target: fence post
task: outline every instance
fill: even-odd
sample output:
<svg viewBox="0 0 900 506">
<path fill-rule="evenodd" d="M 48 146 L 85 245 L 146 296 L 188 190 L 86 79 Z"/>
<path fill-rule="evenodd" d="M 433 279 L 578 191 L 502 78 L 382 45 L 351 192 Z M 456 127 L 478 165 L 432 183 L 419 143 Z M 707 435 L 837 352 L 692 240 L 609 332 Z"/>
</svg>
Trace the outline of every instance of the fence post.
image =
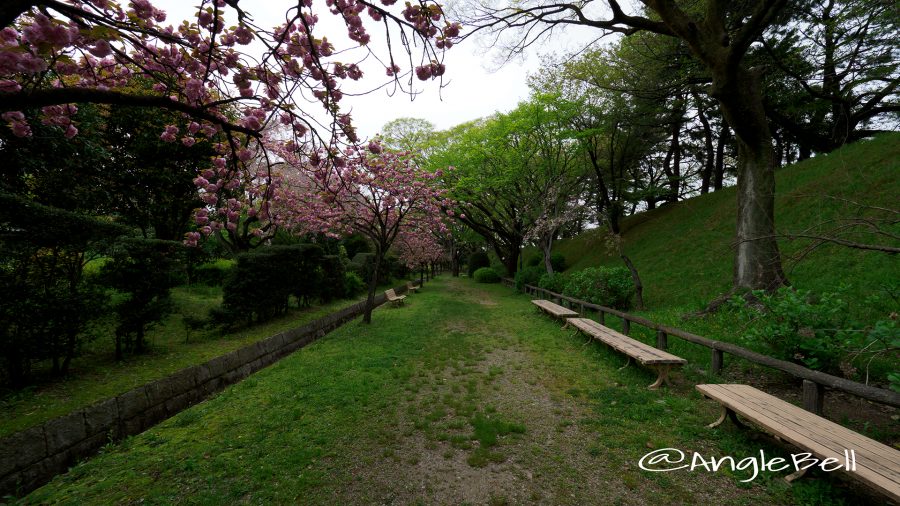
<svg viewBox="0 0 900 506">
<path fill-rule="evenodd" d="M 724 358 L 722 350 L 712 349 L 712 361 L 711 370 L 713 374 L 719 374 L 723 368 Z"/>
<path fill-rule="evenodd" d="M 818 415 L 822 415 L 824 400 L 824 388 L 819 384 L 809 380 L 803 379 L 803 391 L 802 389 L 803 408 Z"/>
<path fill-rule="evenodd" d="M 605 325 L 605 315 L 604 311 L 600 310 L 598 310 L 600 324 Z"/>
<path fill-rule="evenodd" d="M 656 337 L 657 343 L 656 347 L 661 350 L 667 350 L 667 334 L 661 330 L 657 330 L 657 334 Z"/>
<path fill-rule="evenodd" d="M 623 334 L 628 335 L 630 331 L 630 321 L 626 318 L 623 317 L 623 321 L 622 326 L 623 330 Z"/>
</svg>

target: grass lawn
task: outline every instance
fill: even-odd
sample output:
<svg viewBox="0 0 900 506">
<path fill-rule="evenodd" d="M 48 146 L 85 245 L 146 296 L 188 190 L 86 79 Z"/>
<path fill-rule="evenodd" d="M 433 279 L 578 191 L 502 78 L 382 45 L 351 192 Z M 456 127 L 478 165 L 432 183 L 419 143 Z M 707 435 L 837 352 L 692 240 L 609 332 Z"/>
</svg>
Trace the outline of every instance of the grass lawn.
<svg viewBox="0 0 900 506">
<path fill-rule="evenodd" d="M 651 449 L 674 448 L 710 456 L 788 456 L 789 450 L 774 445 L 754 431 L 742 432 L 727 423 L 712 431 L 703 426 L 717 418 L 718 408 L 693 392 L 695 371 L 674 374 L 675 387 L 654 392 L 646 389 L 656 375 L 635 365 L 618 371 L 625 358 L 559 329 L 561 325 L 537 313 L 526 297 L 503 287 L 444 277 L 408 299 L 405 308 L 378 308 L 369 327 L 353 321 L 313 344 L 152 429 L 105 450 L 24 499 L 24 503 L 61 504 L 470 504 L 835 504 L 859 502 L 858 491 L 833 475 L 813 474 L 788 487 L 781 479 L 785 473 L 764 473 L 749 483 L 739 483 L 751 475 L 742 471 L 649 473 L 638 468 L 638 460 Z"/>
<path fill-rule="evenodd" d="M 44 422 L 90 404 L 125 392 L 135 387 L 166 376 L 184 368 L 204 362 L 280 332 L 301 326 L 307 322 L 327 315 L 356 301 L 339 300 L 324 305 L 301 309 L 292 308 L 286 315 L 266 323 L 224 334 L 217 330 L 188 332 L 182 319 L 184 315 L 205 316 L 209 309 L 221 304 L 221 288 L 196 285 L 175 287 L 172 291 L 172 300 L 175 311 L 146 334 L 151 353 L 127 357 L 122 363 L 114 360 L 112 335 L 115 324 L 112 317 L 97 331 L 99 335 L 106 336 L 90 342 L 83 351 L 82 355 L 74 359 L 69 376 L 63 379 L 49 377 L 38 369 L 37 376 L 44 379 L 33 386 L 0 397 L 0 437 Z"/>
</svg>

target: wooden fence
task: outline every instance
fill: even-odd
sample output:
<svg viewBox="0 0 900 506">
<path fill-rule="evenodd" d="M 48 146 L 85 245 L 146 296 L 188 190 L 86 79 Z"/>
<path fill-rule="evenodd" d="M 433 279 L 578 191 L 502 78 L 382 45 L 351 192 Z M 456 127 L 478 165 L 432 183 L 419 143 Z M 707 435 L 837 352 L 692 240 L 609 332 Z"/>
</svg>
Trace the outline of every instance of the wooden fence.
<svg viewBox="0 0 900 506">
<path fill-rule="evenodd" d="M 804 409 L 821 415 L 824 401 L 824 391 L 826 387 L 845 392 L 867 400 L 900 408 L 900 393 L 885 389 L 875 387 L 806 368 L 800 365 L 764 355 L 733 344 L 707 338 L 676 328 L 656 323 L 645 318 L 614 309 L 570 297 L 531 285 L 525 285 L 525 292 L 567 306 L 574 310 L 578 307 L 583 315 L 588 309 L 597 312 L 599 322 L 605 325 L 607 314 L 622 320 L 622 333 L 628 335 L 632 323 L 637 324 L 656 331 L 656 347 L 663 350 L 667 349 L 669 335 L 710 349 L 711 370 L 715 375 L 720 372 L 724 364 L 724 354 L 728 353 L 754 363 L 782 371 L 802 380 L 802 401 Z M 508 286 L 515 287 L 515 282 L 509 278 L 503 278 L 503 283 Z"/>
</svg>

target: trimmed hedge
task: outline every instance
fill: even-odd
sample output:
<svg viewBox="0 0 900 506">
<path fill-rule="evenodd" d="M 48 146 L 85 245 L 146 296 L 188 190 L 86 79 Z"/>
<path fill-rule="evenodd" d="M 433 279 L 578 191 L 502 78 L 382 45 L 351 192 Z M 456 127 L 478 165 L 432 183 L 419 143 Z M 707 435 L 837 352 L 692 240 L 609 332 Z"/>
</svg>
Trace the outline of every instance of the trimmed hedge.
<svg viewBox="0 0 900 506">
<path fill-rule="evenodd" d="M 236 257 L 236 263 L 223 287 L 222 311 L 215 314 L 214 318 L 220 321 L 224 320 L 236 323 L 249 323 L 253 321 L 265 321 L 287 312 L 290 295 L 294 295 L 301 304 L 307 303 L 313 298 L 322 295 L 322 287 L 326 278 L 323 267 L 325 260 L 320 246 L 309 244 L 286 246 L 267 246 L 251 252 L 241 254 Z"/>
<path fill-rule="evenodd" d="M 495 270 L 489 267 L 482 267 L 475 271 L 473 276 L 475 281 L 479 283 L 499 283 L 501 279 Z"/>
</svg>

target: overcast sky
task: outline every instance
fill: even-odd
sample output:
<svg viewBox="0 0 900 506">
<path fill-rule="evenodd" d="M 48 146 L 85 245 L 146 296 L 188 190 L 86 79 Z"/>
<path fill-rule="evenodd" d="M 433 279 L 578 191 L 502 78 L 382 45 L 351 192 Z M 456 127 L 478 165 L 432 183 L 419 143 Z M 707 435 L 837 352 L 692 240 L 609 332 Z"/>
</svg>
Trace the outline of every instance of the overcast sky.
<svg viewBox="0 0 900 506">
<path fill-rule="evenodd" d="M 353 121 L 362 137 L 370 137 L 378 133 L 386 122 L 400 117 L 414 117 L 428 119 L 439 129 L 445 129 L 466 121 L 489 115 L 497 111 L 508 111 L 528 97 L 527 75 L 537 71 L 540 63 L 540 54 L 552 53 L 561 54 L 581 47 L 597 33 L 568 31 L 564 37 L 557 37 L 515 62 L 508 63 L 499 68 L 495 63 L 497 52 L 485 50 L 475 39 L 467 39 L 447 52 L 445 63 L 447 67 L 443 89 L 439 88 L 436 81 L 426 83 L 416 80 L 415 89 L 420 92 L 413 101 L 408 94 L 396 93 L 391 96 L 384 88 L 362 96 L 348 96 L 341 103 L 344 109 L 352 109 Z M 252 16 L 258 26 L 269 28 L 284 22 L 284 13 L 289 6 L 296 5 L 296 0 L 258 0 L 240 3 Z M 339 48 L 347 46 L 346 39 L 341 37 L 347 30 L 325 9 L 324 0 L 314 0 L 314 7 L 321 20 L 316 29 L 318 36 L 325 35 Z M 154 4 L 168 13 L 167 22 L 176 25 L 185 19 L 196 19 L 196 2 L 181 0 L 156 0 Z M 370 60 L 369 66 L 364 66 L 363 86 L 369 89 L 382 83 L 385 78 L 384 67 Z M 384 53 L 384 36 L 378 23 L 369 22 L 367 26 L 372 39 L 371 45 L 376 53 Z M 343 84 L 345 92 L 352 92 L 350 81 Z M 346 62 L 354 60 L 348 57 Z"/>
</svg>

